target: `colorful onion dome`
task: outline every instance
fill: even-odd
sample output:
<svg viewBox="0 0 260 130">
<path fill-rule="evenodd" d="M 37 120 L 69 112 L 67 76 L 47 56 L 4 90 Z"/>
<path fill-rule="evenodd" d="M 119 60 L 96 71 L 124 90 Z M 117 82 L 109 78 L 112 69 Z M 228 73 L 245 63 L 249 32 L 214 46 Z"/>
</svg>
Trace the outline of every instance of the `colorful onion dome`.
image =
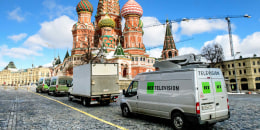
<svg viewBox="0 0 260 130">
<path fill-rule="evenodd" d="M 76 8 L 77 13 L 78 12 L 82 11 L 93 12 L 93 7 L 91 3 L 87 0 L 81 0 L 78 4 Z"/>
<path fill-rule="evenodd" d="M 141 17 L 143 14 L 143 10 L 141 6 L 134 0 L 129 0 L 123 7 L 121 10 L 121 13 L 124 18 L 126 15 L 139 15 Z"/>
<path fill-rule="evenodd" d="M 115 22 L 112 18 L 111 19 L 107 13 L 105 16 L 106 17 L 104 17 L 99 21 L 98 25 L 100 28 L 105 27 L 109 27 L 114 28 L 115 26 Z"/>
</svg>

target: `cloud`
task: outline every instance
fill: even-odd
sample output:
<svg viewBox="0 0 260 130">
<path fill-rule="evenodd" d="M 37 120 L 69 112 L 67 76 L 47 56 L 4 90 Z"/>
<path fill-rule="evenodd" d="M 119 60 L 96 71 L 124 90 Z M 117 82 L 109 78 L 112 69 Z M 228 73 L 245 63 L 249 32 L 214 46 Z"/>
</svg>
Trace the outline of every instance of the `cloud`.
<svg viewBox="0 0 260 130">
<path fill-rule="evenodd" d="M 260 32 L 257 32 L 253 33 L 254 34 L 248 36 L 244 39 L 242 41 L 239 47 L 239 51 L 241 52 L 241 56 L 243 53 L 243 56 L 248 56 L 252 57 L 254 55 L 252 54 L 257 54 L 259 57 L 260 53 L 259 51 L 260 49 L 260 43 L 259 45 L 260 37 Z"/>
<path fill-rule="evenodd" d="M 27 37 L 27 34 L 25 33 L 21 33 L 21 34 L 10 36 L 8 36 L 8 38 L 16 42 L 17 42 Z"/>
<path fill-rule="evenodd" d="M 166 29 L 166 25 L 162 25 L 157 18 L 153 17 L 142 17 L 142 20 L 144 24 L 144 29 L 143 27 L 144 32 L 143 41 L 146 47 L 150 47 L 163 46 L 164 42 L 165 33 Z M 172 26 L 172 31 L 174 38 L 175 41 L 178 41 L 179 38 L 179 36 L 177 40 L 176 38 L 177 37 L 174 33 L 178 30 L 179 26 L 177 23 L 173 23 Z M 158 26 L 152 26 L 154 25 L 160 25 Z M 153 27 L 150 27 L 151 26 Z"/>
<path fill-rule="evenodd" d="M 53 67 L 53 65 L 51 61 L 50 63 L 48 63 L 41 66 L 45 67 Z"/>
<path fill-rule="evenodd" d="M 254 53 L 255 54 L 260 55 L 260 51 L 259 53 L 260 47 L 260 43 L 259 45 L 260 37 L 260 32 L 256 32 L 252 34 L 247 36 L 247 37 L 241 40 L 239 36 L 235 35 L 232 35 L 234 50 L 235 54 L 236 52 L 240 52 L 239 56 L 240 55 L 244 57 L 252 57 Z M 207 45 L 210 44 L 218 43 L 218 44 L 222 45 L 224 53 L 225 59 L 226 60 L 233 59 L 233 57 L 231 57 L 230 43 L 229 39 L 229 35 L 219 35 L 213 40 L 205 42 L 203 47 L 202 48 Z"/>
<path fill-rule="evenodd" d="M 200 54 L 200 51 L 194 48 L 190 47 L 182 47 L 184 48 L 180 48 L 179 51 L 179 55 L 191 54 L 192 53 L 196 54 Z"/>
<path fill-rule="evenodd" d="M 7 66 L 8 63 L 3 60 L 1 56 L 0 57 L 0 68 L 3 68 Z M 2 70 L 3 69 L 1 69 L 1 70 Z"/>
<path fill-rule="evenodd" d="M 147 53 L 151 56 L 149 57 L 160 58 L 162 53 L 160 52 L 162 52 L 162 48 L 154 48 L 156 49 L 147 50 Z"/>
<path fill-rule="evenodd" d="M 50 20 L 51 19 L 62 16 L 62 15 L 66 15 L 74 17 L 76 17 L 75 12 L 75 7 L 71 6 L 64 6 L 56 4 L 54 0 L 44 0 L 42 4 L 43 4 L 43 6 L 48 10 L 44 12 L 49 16 Z"/>
<path fill-rule="evenodd" d="M 72 20 L 67 16 L 62 16 L 50 22 L 45 22 L 41 24 L 41 28 L 38 33 L 29 37 L 24 43 L 25 46 L 39 50 L 41 50 L 42 47 L 57 48 L 61 48 L 62 49 L 67 48 L 71 48 L 72 46 L 73 40 L 72 36 L 71 29 L 74 23 L 76 23 L 77 22 Z"/>
<path fill-rule="evenodd" d="M 17 48 L 11 48 L 9 49 L 7 45 L 4 45 L 0 46 L 1 55 L 4 56 L 8 56 L 14 58 L 25 59 L 29 56 L 33 56 L 32 55 L 36 56 L 40 56 L 43 55 L 39 53 L 35 50 L 33 50 L 26 48 L 21 47 Z"/>
<path fill-rule="evenodd" d="M 22 15 L 21 17 L 21 12 L 22 12 L 20 7 L 17 7 L 17 8 L 10 12 L 8 12 L 8 15 L 9 19 L 17 20 L 19 22 L 26 20 L 25 19 Z"/>
<path fill-rule="evenodd" d="M 198 20 L 193 20 L 185 21 L 181 22 L 180 27 L 181 25 L 181 34 L 182 34 L 190 36 L 194 34 L 201 34 L 199 33 L 209 32 L 217 30 L 227 30 L 227 24 L 225 20 L 205 20 L 202 19 Z M 232 26 L 234 26 L 233 24 Z"/>
</svg>

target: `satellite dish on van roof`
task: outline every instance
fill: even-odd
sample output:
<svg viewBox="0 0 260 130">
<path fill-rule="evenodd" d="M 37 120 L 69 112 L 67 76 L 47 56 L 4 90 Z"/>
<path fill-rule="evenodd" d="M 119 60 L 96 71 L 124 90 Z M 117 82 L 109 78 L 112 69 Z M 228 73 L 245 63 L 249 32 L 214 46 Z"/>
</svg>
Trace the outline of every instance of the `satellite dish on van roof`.
<svg viewBox="0 0 260 130">
<path fill-rule="evenodd" d="M 177 56 L 167 60 L 158 62 L 154 64 L 154 67 L 158 69 L 160 71 L 169 70 L 173 70 L 185 68 L 207 68 L 208 66 L 209 65 L 201 61 L 201 55 L 190 54 L 186 54 L 188 55 Z"/>
</svg>

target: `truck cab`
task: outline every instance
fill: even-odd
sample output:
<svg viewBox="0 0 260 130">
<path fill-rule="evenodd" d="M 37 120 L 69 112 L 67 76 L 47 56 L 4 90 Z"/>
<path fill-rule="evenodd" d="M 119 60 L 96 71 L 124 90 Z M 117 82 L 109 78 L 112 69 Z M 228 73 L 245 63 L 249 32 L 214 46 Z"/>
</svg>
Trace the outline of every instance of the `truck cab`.
<svg viewBox="0 0 260 130">
<path fill-rule="evenodd" d="M 48 94 L 51 95 L 51 94 L 55 96 L 57 96 L 59 94 L 67 94 L 69 87 L 68 89 L 67 84 L 70 84 L 72 81 L 72 77 L 68 76 L 55 76 L 57 77 L 52 77 L 51 80 L 49 89 Z"/>
<path fill-rule="evenodd" d="M 40 92 L 48 92 L 49 86 L 50 86 L 50 82 L 51 78 L 43 77 L 42 76 L 39 80 L 38 84 L 37 85 L 36 91 L 37 93 Z"/>
</svg>

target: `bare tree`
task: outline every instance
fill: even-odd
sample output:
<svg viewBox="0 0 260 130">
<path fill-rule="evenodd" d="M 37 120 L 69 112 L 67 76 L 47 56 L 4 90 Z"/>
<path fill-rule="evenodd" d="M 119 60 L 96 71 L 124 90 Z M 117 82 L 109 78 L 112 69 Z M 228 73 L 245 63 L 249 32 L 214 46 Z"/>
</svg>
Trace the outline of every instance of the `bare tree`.
<svg viewBox="0 0 260 130">
<path fill-rule="evenodd" d="M 88 38 L 87 49 L 87 51 L 84 55 L 83 53 L 82 59 L 83 57 L 82 62 L 82 64 L 91 63 L 94 61 L 98 62 L 102 62 L 101 60 L 103 57 L 104 45 L 100 46 L 102 47 L 98 49 L 98 52 L 95 57 L 94 57 L 92 53 L 91 42 L 90 38 Z M 85 43 L 84 45 L 86 45 Z"/>
<path fill-rule="evenodd" d="M 217 44 L 210 44 L 204 47 L 203 46 L 202 53 L 201 55 L 205 57 L 207 60 L 211 62 L 212 66 L 213 66 L 217 63 L 222 62 L 224 59 L 224 54 L 223 49 L 221 45 L 216 43 Z"/>
</svg>

